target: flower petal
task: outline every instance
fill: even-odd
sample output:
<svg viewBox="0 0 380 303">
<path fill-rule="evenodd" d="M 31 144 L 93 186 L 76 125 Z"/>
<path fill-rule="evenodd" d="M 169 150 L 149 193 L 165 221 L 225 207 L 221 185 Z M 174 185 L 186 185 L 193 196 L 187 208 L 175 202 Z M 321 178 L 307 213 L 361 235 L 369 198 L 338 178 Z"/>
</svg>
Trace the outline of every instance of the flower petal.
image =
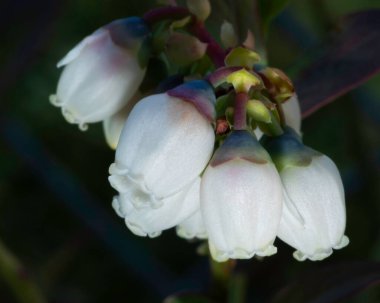
<svg viewBox="0 0 380 303">
<path fill-rule="evenodd" d="M 121 135 L 116 154 L 115 164 L 110 167 L 110 182 L 118 191 L 123 192 L 131 190 L 132 183 L 135 189 L 143 192 L 152 197 L 151 202 L 159 207 L 159 200 L 180 191 L 201 173 L 209 160 L 214 146 L 215 135 L 210 124 L 196 109 L 193 105 L 176 98 L 170 97 L 166 94 L 159 94 L 150 96 L 140 101 L 131 112 Z M 139 203 L 134 203 L 138 208 Z"/>
<path fill-rule="evenodd" d="M 334 163 L 327 156 L 314 157 L 311 164 L 305 167 L 289 167 L 284 169 L 280 174 L 286 194 L 284 208 L 279 230 L 279 238 L 298 250 L 294 255 L 296 259 L 303 260 L 307 258 L 311 260 L 322 260 L 331 254 L 333 248 L 340 248 L 348 244 L 348 238 L 344 236 L 344 232 L 346 221 L 343 185 L 338 171 Z M 296 208 L 297 212 L 304 219 L 301 222 L 294 214 L 293 208 Z"/>
<path fill-rule="evenodd" d="M 280 180 L 273 163 L 259 164 L 240 159 L 236 159 L 224 163 L 215 167 L 209 166 L 203 176 L 201 188 L 201 209 L 209 239 L 211 253 L 214 259 L 221 262 L 231 258 L 250 258 L 254 255 L 265 256 L 270 255 L 276 252 L 276 248 L 272 245 L 275 239 L 281 215 L 282 197 L 282 192 Z"/>
<path fill-rule="evenodd" d="M 144 236 L 155 237 L 160 235 L 162 231 L 173 227 L 192 215 L 199 209 L 199 201 L 200 179 L 199 177 L 183 190 L 171 196 L 164 199 L 162 207 L 155 209 L 148 207 L 137 209 L 133 207 L 132 201 L 128 199 L 128 196 L 122 194 L 114 199 L 113 206 L 116 212 L 122 217 L 124 217 L 127 227 L 135 234 L 139 236 Z"/>
<path fill-rule="evenodd" d="M 201 239 L 206 239 L 207 237 L 207 232 L 205 228 L 202 216 L 200 209 L 198 209 L 195 213 L 188 218 L 186 219 L 177 226 L 176 231 L 178 236 L 182 238 L 188 239 L 192 239 L 196 238 Z"/>
</svg>

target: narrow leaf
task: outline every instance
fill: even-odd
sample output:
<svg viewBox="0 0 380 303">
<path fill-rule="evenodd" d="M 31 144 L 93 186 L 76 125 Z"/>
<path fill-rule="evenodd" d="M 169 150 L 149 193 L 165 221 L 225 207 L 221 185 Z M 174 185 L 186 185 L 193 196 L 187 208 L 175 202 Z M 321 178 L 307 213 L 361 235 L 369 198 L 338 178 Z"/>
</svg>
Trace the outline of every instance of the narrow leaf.
<svg viewBox="0 0 380 303">
<path fill-rule="evenodd" d="M 301 277 L 297 281 L 286 287 L 278 294 L 272 302 L 275 303 L 323 303 L 346 302 L 342 300 L 372 285 L 380 283 L 380 263 L 374 262 L 358 262 L 354 263 L 345 263 L 317 270 Z"/>
<path fill-rule="evenodd" d="M 258 0 L 259 4 L 259 10 L 264 34 L 267 34 L 271 21 L 284 9 L 287 4 L 288 4 L 289 0 Z"/>
<path fill-rule="evenodd" d="M 326 49 L 317 60 L 303 71 L 295 82 L 296 89 L 301 103 L 302 112 L 304 117 L 308 116 L 320 108 L 326 105 L 338 97 L 355 88 L 380 71 L 380 9 L 375 9 L 352 14 L 343 19 L 340 32 L 335 35 Z"/>
<path fill-rule="evenodd" d="M 174 295 L 169 297 L 164 300 L 164 303 L 212 303 L 212 301 L 204 296 L 197 294 L 181 294 L 179 295 Z"/>
</svg>

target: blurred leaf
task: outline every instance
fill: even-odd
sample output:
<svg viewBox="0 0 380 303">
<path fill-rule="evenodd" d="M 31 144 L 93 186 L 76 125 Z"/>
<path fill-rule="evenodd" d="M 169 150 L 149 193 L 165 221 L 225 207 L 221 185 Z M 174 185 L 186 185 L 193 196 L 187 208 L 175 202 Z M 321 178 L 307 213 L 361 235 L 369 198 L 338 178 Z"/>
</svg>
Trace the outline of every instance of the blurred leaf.
<svg viewBox="0 0 380 303">
<path fill-rule="evenodd" d="M 272 303 L 330 303 L 337 302 L 372 285 L 380 283 L 380 263 L 372 262 L 358 262 L 356 263 L 345 263 L 318 270 L 301 277 L 296 281 L 282 290 L 275 298 Z"/>
<path fill-rule="evenodd" d="M 259 11 L 260 15 L 264 34 L 267 34 L 271 21 L 282 11 L 289 2 L 291 0 L 258 0 L 259 6 Z"/>
<path fill-rule="evenodd" d="M 164 300 L 164 303 L 211 303 L 213 302 L 209 299 L 201 295 L 197 294 L 183 294 L 179 295 L 174 295 L 169 297 Z"/>
<path fill-rule="evenodd" d="M 296 90 L 300 99 L 303 116 L 308 116 L 320 108 L 326 105 L 338 97 L 355 88 L 380 71 L 380 9 L 374 9 L 348 15 L 342 22 L 340 32 L 335 35 L 330 44 L 317 60 L 303 71 L 295 82 Z"/>
</svg>

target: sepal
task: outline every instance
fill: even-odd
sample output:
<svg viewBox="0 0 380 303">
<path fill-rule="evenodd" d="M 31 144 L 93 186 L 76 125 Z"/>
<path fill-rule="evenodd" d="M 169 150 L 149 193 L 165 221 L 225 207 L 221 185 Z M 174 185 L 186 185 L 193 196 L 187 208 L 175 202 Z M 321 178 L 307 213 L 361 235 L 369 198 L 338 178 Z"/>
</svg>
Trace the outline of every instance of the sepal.
<svg viewBox="0 0 380 303">
<path fill-rule="evenodd" d="M 231 160 L 237 159 L 241 159 L 255 163 L 260 164 L 264 164 L 271 161 L 269 155 L 266 151 L 260 144 L 254 136 L 245 130 L 236 130 L 231 133 L 223 143 L 221 147 L 216 151 L 213 157 L 210 162 L 210 165 L 213 167 L 220 165 Z"/>
<path fill-rule="evenodd" d="M 213 89 L 211 85 L 207 81 L 201 80 L 193 80 L 185 83 L 175 88 L 168 91 L 167 94 L 170 96 L 175 97 L 187 102 L 192 103 L 199 112 L 207 119 L 211 122 L 215 120 L 216 116 L 215 105 L 216 101 L 216 97 Z"/>
<path fill-rule="evenodd" d="M 282 136 L 272 137 L 264 135 L 261 139 L 260 142 L 269 153 L 278 170 L 281 171 L 288 167 L 299 166 L 308 166 L 312 161 L 314 157 L 322 156 L 322 154 L 308 147 L 303 144 L 300 136 L 290 127 L 286 127 Z"/>
</svg>

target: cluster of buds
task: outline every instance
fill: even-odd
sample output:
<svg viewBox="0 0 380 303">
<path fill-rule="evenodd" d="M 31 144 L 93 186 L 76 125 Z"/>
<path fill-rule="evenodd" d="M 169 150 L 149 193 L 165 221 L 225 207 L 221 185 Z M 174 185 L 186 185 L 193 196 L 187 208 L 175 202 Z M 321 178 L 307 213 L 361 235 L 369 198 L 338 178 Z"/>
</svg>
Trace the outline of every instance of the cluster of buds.
<svg viewBox="0 0 380 303">
<path fill-rule="evenodd" d="M 221 48 L 204 28 L 203 23 L 209 13 L 209 6 L 204 6 L 204 0 L 188 8 L 172 7 L 161 8 L 148 13 L 143 18 L 133 17 L 115 21 L 99 29 L 76 46 L 57 66 L 65 66 L 58 85 L 57 94 L 50 100 L 61 108 L 66 119 L 85 130 L 87 123 L 103 121 L 107 142 L 116 152 L 115 161 L 110 167 L 110 183 L 118 192 L 111 205 L 135 235 L 157 237 L 165 230 L 175 227 L 179 236 L 188 239 L 208 239 L 211 256 L 217 261 L 273 255 L 277 250 L 273 244 L 276 236 L 296 249 L 294 257 L 299 260 L 320 260 L 330 255 L 332 251 L 348 244 L 348 239 L 345 235 L 345 203 L 342 182 L 335 164 L 326 156 L 304 145 L 301 138 L 301 114 L 298 100 L 290 80 L 282 71 L 260 64 L 260 56 L 249 48 L 240 46 Z M 158 61 L 165 65 L 168 76 L 161 77 L 161 82 L 144 91 L 142 87 L 154 77 L 149 68 Z M 222 33 L 226 31 L 226 24 L 222 25 Z"/>
</svg>

